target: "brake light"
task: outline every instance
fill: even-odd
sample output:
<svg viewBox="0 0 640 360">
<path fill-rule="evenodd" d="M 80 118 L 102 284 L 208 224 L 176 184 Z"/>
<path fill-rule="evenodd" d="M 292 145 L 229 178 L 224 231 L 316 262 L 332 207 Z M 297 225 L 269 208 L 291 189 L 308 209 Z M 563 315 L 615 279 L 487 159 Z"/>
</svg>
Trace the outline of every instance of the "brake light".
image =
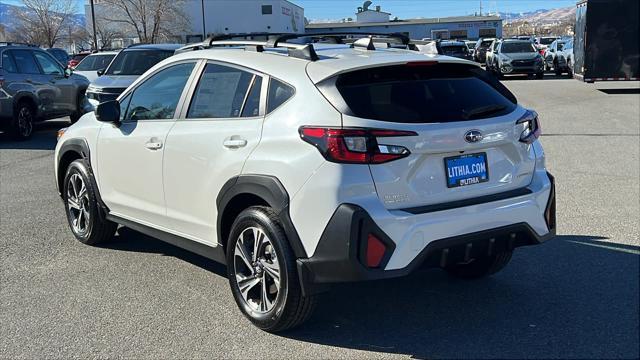
<svg viewBox="0 0 640 360">
<path fill-rule="evenodd" d="M 367 238 L 367 244 L 366 259 L 367 267 L 372 268 L 378 268 L 383 258 L 386 251 L 386 247 L 382 241 L 372 234 L 369 234 Z"/>
<path fill-rule="evenodd" d="M 538 139 L 542 135 L 542 131 L 538 115 L 535 111 L 528 110 L 515 124 L 525 124 L 525 128 L 521 134 L 519 141 L 527 144 L 531 144 Z"/>
<path fill-rule="evenodd" d="M 339 163 L 366 164 L 379 164 L 403 158 L 410 154 L 409 150 L 403 146 L 393 145 L 379 144 L 376 138 L 388 137 L 417 136 L 417 133 L 410 131 L 402 131 L 378 129 L 354 128 L 335 128 L 313 127 L 302 126 L 299 130 L 300 135 L 303 140 L 315 146 L 328 161 Z"/>
</svg>

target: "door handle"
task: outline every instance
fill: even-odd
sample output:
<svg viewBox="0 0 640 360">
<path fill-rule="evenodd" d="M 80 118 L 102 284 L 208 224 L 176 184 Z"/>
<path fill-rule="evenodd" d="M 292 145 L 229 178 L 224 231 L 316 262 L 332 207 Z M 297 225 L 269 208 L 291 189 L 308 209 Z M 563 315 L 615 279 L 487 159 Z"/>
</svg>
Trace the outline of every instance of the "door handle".
<svg viewBox="0 0 640 360">
<path fill-rule="evenodd" d="M 146 149 L 155 150 L 161 149 L 163 145 L 162 142 L 156 141 L 158 140 L 154 141 L 153 139 L 151 140 L 145 144 Z"/>
<path fill-rule="evenodd" d="M 234 149 L 246 146 L 247 144 L 247 140 L 232 137 L 228 139 L 224 140 L 223 145 L 228 148 Z"/>
</svg>

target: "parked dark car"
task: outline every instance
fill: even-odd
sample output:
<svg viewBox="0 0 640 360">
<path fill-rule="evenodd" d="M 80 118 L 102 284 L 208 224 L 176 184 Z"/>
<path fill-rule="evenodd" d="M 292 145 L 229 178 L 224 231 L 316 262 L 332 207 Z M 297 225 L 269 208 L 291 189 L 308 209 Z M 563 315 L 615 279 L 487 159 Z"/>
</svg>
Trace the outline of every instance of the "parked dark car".
<svg viewBox="0 0 640 360">
<path fill-rule="evenodd" d="M 496 62 L 494 70 L 500 79 L 507 74 L 522 74 L 535 75 L 537 79 L 542 79 L 544 75 L 544 59 L 537 51 L 533 43 L 527 40 L 507 39 L 500 42 L 494 55 Z"/>
<path fill-rule="evenodd" d="M 441 41 L 440 46 L 443 55 L 455 57 L 467 60 L 472 60 L 471 55 L 466 43 L 461 41 Z"/>
<path fill-rule="evenodd" d="M 487 50 L 491 45 L 495 39 L 496 38 L 480 38 L 476 43 L 474 54 L 474 60 L 477 62 L 481 63 L 485 63 L 486 61 L 486 54 Z"/>
<path fill-rule="evenodd" d="M 8 131 L 15 140 L 26 140 L 32 135 L 34 122 L 58 117 L 69 116 L 73 123 L 83 114 L 84 93 L 90 82 L 85 77 L 72 73 L 71 69 L 66 69 L 48 52 L 34 46 L 14 45 L 0 45 L 0 127 L 4 131 Z"/>
<path fill-rule="evenodd" d="M 45 50 L 48 52 L 57 60 L 64 66 L 66 66 L 69 60 L 69 55 L 64 49 L 56 48 L 50 48 Z"/>
<path fill-rule="evenodd" d="M 565 72 L 567 73 L 571 79 L 573 76 L 574 52 L 573 46 L 574 40 L 570 38 L 564 45 L 561 50 L 556 51 L 556 74 L 560 75 Z"/>
<path fill-rule="evenodd" d="M 93 81 L 87 90 L 87 97 L 90 103 L 94 106 L 105 101 L 114 100 L 131 84 L 141 75 L 153 66 L 163 60 L 173 55 L 181 45 L 175 44 L 137 44 L 128 47 L 118 53 L 106 69 L 98 70 L 99 77 Z"/>
</svg>

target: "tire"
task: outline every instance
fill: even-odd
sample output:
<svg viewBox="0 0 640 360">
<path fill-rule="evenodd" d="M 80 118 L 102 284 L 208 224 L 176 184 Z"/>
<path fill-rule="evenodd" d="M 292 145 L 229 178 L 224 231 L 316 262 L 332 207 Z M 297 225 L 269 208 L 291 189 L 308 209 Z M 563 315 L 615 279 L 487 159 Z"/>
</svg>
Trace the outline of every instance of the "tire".
<svg viewBox="0 0 640 360">
<path fill-rule="evenodd" d="M 446 267 L 445 270 L 452 276 L 463 279 L 477 279 L 492 275 L 503 269 L 509 262 L 512 256 L 512 251 L 507 251 L 487 257 L 472 260 L 471 262 L 464 264 L 458 264 Z"/>
<path fill-rule="evenodd" d="M 18 104 L 14 113 L 9 130 L 11 136 L 14 140 L 21 141 L 28 140 L 32 136 L 33 132 L 35 116 L 35 110 L 29 102 L 25 101 L 18 102 Z"/>
<path fill-rule="evenodd" d="M 110 221 L 105 218 L 105 213 L 100 209 L 97 196 L 97 191 L 94 185 L 93 177 L 85 161 L 80 159 L 72 162 L 69 166 L 66 173 L 63 185 L 63 197 L 69 227 L 77 240 L 84 244 L 91 245 L 96 245 L 112 239 L 117 228 L 117 224 Z"/>
<path fill-rule="evenodd" d="M 562 75 L 562 71 L 559 66 L 557 62 L 558 61 L 554 62 L 554 66 L 555 74 L 556 76 L 560 76 Z"/>
<path fill-rule="evenodd" d="M 568 78 L 573 78 L 573 64 L 568 59 L 567 64 L 568 69 L 567 70 L 568 74 Z"/>
<path fill-rule="evenodd" d="M 535 75 L 536 79 L 541 80 L 544 78 L 544 72 L 540 72 L 542 73 L 538 73 Z"/>
<path fill-rule="evenodd" d="M 298 326 L 309 318 L 316 304 L 316 296 L 303 296 L 297 274 L 296 261 L 285 234 L 276 214 L 270 207 L 255 206 L 242 211 L 234 221 L 227 245 L 227 266 L 229 282 L 235 301 L 242 312 L 256 327 L 269 332 L 278 332 Z M 256 238 L 260 240 L 256 251 L 254 247 Z M 244 293 L 240 288 L 239 282 L 243 283 Z"/>
</svg>

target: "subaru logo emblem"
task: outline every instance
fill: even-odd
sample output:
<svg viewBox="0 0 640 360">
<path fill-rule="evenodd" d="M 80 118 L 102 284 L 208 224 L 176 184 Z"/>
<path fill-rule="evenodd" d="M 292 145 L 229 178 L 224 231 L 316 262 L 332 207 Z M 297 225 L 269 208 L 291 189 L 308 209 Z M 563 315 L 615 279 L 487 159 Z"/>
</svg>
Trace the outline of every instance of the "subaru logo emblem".
<svg viewBox="0 0 640 360">
<path fill-rule="evenodd" d="M 471 130 L 467 132 L 466 132 L 464 136 L 465 141 L 469 143 L 473 143 L 481 141 L 483 137 L 482 133 L 478 130 Z"/>
</svg>

